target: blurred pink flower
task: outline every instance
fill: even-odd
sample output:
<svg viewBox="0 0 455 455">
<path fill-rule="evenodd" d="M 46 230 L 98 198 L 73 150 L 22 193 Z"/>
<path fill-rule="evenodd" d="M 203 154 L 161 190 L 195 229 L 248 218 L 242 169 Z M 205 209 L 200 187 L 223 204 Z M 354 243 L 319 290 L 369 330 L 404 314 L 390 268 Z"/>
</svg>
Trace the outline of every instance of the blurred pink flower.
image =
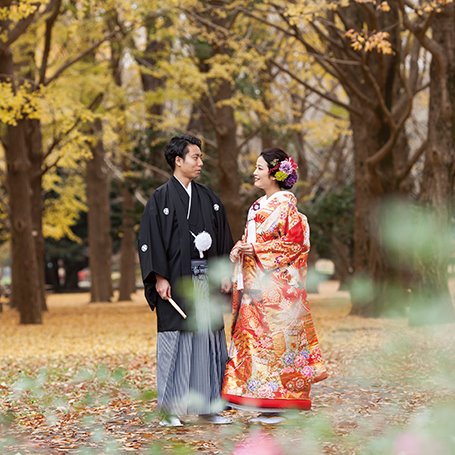
<svg viewBox="0 0 455 455">
<path fill-rule="evenodd" d="M 394 449 L 393 453 L 397 455 L 427 455 L 430 447 L 428 439 L 417 434 L 408 431 L 399 435 L 396 439 L 394 445 Z M 437 450 L 432 452 L 437 454 Z"/>
<path fill-rule="evenodd" d="M 237 444 L 232 453 L 232 455 L 250 455 L 254 453 L 256 455 L 284 455 L 284 452 L 274 438 L 266 434 L 261 431 L 250 434 L 244 441 Z"/>
</svg>

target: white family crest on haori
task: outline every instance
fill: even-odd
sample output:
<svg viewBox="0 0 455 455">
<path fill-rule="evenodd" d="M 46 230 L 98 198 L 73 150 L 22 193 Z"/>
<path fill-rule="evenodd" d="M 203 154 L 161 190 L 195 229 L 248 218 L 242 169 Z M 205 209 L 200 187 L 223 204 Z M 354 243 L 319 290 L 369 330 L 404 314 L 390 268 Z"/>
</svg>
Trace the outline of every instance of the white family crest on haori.
<svg viewBox="0 0 455 455">
<path fill-rule="evenodd" d="M 215 211 L 219 211 L 220 207 L 219 205 L 215 203 L 213 206 L 213 207 Z"/>
<path fill-rule="evenodd" d="M 203 231 L 197 235 L 190 231 L 194 238 L 194 243 L 196 248 L 199 252 L 200 256 L 200 258 L 203 258 L 204 254 L 203 253 L 209 249 L 211 247 L 212 243 L 212 239 L 211 235 L 207 232 Z"/>
<path fill-rule="evenodd" d="M 141 246 L 141 250 L 142 252 L 146 252 L 148 249 L 148 245 L 146 244 L 142 244 Z"/>
<path fill-rule="evenodd" d="M 169 213 L 169 209 L 167 207 L 163 209 L 163 213 L 166 215 L 170 214 Z"/>
</svg>

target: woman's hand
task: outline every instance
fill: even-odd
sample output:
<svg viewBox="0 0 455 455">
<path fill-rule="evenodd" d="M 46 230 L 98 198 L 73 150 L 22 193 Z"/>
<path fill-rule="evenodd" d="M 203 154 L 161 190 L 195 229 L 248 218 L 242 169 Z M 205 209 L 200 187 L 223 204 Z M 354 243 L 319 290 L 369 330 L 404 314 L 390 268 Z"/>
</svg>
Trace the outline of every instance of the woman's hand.
<svg viewBox="0 0 455 455">
<path fill-rule="evenodd" d="M 240 252 L 239 248 L 242 243 L 241 241 L 238 241 L 234 246 L 231 251 L 229 256 L 231 261 L 233 263 L 237 261 L 239 257 L 240 253 Z"/>
<path fill-rule="evenodd" d="M 254 249 L 252 244 L 250 243 L 243 243 L 243 241 L 239 247 L 239 250 L 242 254 L 250 256 L 253 256 L 254 254 Z"/>
</svg>

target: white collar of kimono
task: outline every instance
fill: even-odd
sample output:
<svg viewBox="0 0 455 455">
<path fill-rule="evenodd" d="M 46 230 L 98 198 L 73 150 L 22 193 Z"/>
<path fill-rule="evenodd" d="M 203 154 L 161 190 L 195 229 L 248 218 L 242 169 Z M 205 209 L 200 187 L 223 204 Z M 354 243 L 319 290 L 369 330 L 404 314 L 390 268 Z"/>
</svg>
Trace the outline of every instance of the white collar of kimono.
<svg viewBox="0 0 455 455">
<path fill-rule="evenodd" d="M 191 235 L 194 237 L 194 243 L 196 248 L 199 252 L 201 260 L 204 256 L 204 252 L 211 248 L 212 243 L 212 239 L 209 233 L 205 231 L 200 232 L 197 236 L 190 230 Z M 192 192 L 192 188 L 191 181 L 189 182 L 188 187 L 185 187 L 183 183 L 174 175 L 174 176 L 179 182 L 187 192 L 189 196 L 189 202 L 187 216 L 188 220 L 190 215 Z"/>
<path fill-rule="evenodd" d="M 187 188 L 175 175 L 174 176 L 179 183 L 180 183 L 187 193 L 189 197 L 189 201 L 187 215 L 187 219 L 189 219 L 191 206 L 192 190 L 192 182 L 190 181 Z"/>
<path fill-rule="evenodd" d="M 258 209 L 255 210 L 251 208 L 248 215 L 247 238 L 247 243 L 256 243 L 256 229 L 255 214 Z M 259 209 L 261 209 L 267 205 L 270 201 L 276 198 L 280 198 L 284 199 L 289 194 L 293 194 L 292 192 L 286 191 L 281 190 L 274 193 L 268 198 L 266 195 L 259 199 L 258 204 L 259 202 Z"/>
<path fill-rule="evenodd" d="M 275 198 L 280 197 L 280 198 L 284 196 L 290 194 L 290 195 L 294 194 L 289 191 L 283 190 L 279 190 L 271 195 L 270 197 L 267 197 L 267 195 L 264 195 L 259 201 L 261 208 L 265 205 L 270 201 Z"/>
</svg>

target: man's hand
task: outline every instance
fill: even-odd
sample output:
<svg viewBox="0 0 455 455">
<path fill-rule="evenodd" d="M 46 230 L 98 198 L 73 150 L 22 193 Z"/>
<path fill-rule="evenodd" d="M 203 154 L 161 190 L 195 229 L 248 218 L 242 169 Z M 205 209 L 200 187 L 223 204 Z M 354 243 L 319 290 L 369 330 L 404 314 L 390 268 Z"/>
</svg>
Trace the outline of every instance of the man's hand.
<svg viewBox="0 0 455 455">
<path fill-rule="evenodd" d="M 159 295 L 163 300 L 167 300 L 172 297 L 171 294 L 171 287 L 169 281 L 165 278 L 159 275 L 156 275 L 156 283 L 155 287 L 157 292 Z"/>
</svg>

